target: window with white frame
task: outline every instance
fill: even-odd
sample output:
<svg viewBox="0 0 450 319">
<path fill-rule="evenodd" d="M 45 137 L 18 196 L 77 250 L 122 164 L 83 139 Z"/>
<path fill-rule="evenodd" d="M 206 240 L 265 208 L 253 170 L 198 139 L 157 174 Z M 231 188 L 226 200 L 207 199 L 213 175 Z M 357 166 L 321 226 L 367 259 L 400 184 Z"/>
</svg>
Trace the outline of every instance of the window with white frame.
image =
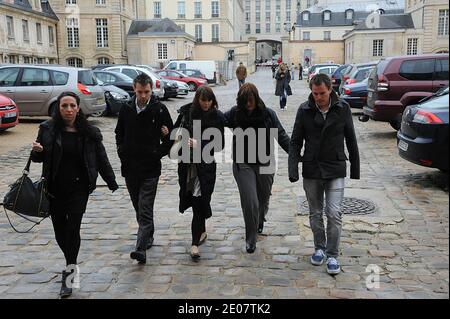
<svg viewBox="0 0 450 319">
<path fill-rule="evenodd" d="M 331 39 L 331 31 L 324 31 L 324 41 L 330 41 Z"/>
<path fill-rule="evenodd" d="M 291 21 L 291 13 L 292 12 L 288 11 L 286 13 L 286 21 L 289 22 Z"/>
<path fill-rule="evenodd" d="M 194 4 L 194 18 L 202 18 L 202 2 L 198 1 L 197 0 Z"/>
<path fill-rule="evenodd" d="M 106 0 L 96 0 L 96 5 L 106 5 Z"/>
<path fill-rule="evenodd" d="M 102 18 L 100 19 L 96 19 L 97 40 L 97 47 L 100 48 L 104 48 L 108 47 L 108 22 L 106 18 Z"/>
<path fill-rule="evenodd" d="M 76 18 L 68 18 L 66 21 L 67 32 L 68 46 L 70 48 L 74 48 L 79 47 L 79 28 L 78 19 Z"/>
<path fill-rule="evenodd" d="M 331 12 L 329 11 L 325 11 L 324 14 L 324 21 L 329 21 L 331 18 Z"/>
<path fill-rule="evenodd" d="M 251 32 L 251 28 L 250 24 L 246 24 L 246 34 L 250 34 Z"/>
<path fill-rule="evenodd" d="M 258 10 L 256 13 L 255 11 L 255 20 L 256 22 L 260 22 L 261 20 L 261 14 Z"/>
<path fill-rule="evenodd" d="M 178 8 L 178 19 L 184 19 L 186 16 L 186 12 L 185 1 L 178 1 L 177 10 Z"/>
<path fill-rule="evenodd" d="M 110 59 L 107 57 L 102 57 L 98 58 L 98 64 L 101 65 L 105 65 L 110 64 Z"/>
<path fill-rule="evenodd" d="M 270 11 L 266 12 L 265 15 L 266 19 L 265 20 L 270 23 L 271 21 L 271 15 Z"/>
<path fill-rule="evenodd" d="M 281 9 L 281 0 L 276 0 L 276 11 L 280 11 Z"/>
<path fill-rule="evenodd" d="M 346 19 L 348 20 L 352 20 L 353 18 L 353 11 L 351 10 L 347 10 L 346 13 Z"/>
<path fill-rule="evenodd" d="M 49 44 L 52 45 L 54 44 L 54 31 L 53 26 L 48 26 L 48 32 L 49 40 Z"/>
<path fill-rule="evenodd" d="M 310 40 L 310 32 L 308 31 L 304 31 L 303 34 L 303 40 Z"/>
<path fill-rule="evenodd" d="M 271 0 L 266 0 L 265 5 L 265 9 L 266 11 L 270 11 L 271 9 Z"/>
<path fill-rule="evenodd" d="M 168 48 L 167 43 L 158 43 L 157 48 L 158 46 L 158 59 L 161 60 L 167 60 L 168 58 Z"/>
<path fill-rule="evenodd" d="M 154 18 L 161 18 L 161 2 L 159 1 L 155 2 L 154 3 Z"/>
<path fill-rule="evenodd" d="M 31 58 L 28 56 L 24 56 L 23 59 L 23 63 L 26 64 L 31 64 Z"/>
<path fill-rule="evenodd" d="M 75 4 L 78 2 L 75 0 L 66 0 L 66 5 L 69 4 L 69 5 L 71 4 Z"/>
<path fill-rule="evenodd" d="M 14 21 L 12 16 L 6 16 L 7 26 L 8 38 L 14 38 Z"/>
<path fill-rule="evenodd" d="M 246 22 L 250 22 L 251 15 L 250 12 L 246 12 L 246 14 L 245 12 Z"/>
<path fill-rule="evenodd" d="M 184 32 L 186 27 L 185 28 L 185 24 L 178 24 L 178 25 L 183 32 Z"/>
<path fill-rule="evenodd" d="M 290 11 L 292 7 L 292 3 L 291 1 L 293 0 L 286 0 L 286 10 Z"/>
<path fill-rule="evenodd" d="M 281 13 L 280 12 L 276 12 L 275 20 L 276 22 L 280 22 L 281 20 Z"/>
<path fill-rule="evenodd" d="M 275 31 L 278 33 L 282 32 L 281 31 L 281 23 L 276 23 L 275 26 Z"/>
<path fill-rule="evenodd" d="M 408 38 L 407 43 L 407 55 L 417 55 L 418 45 L 418 38 Z"/>
<path fill-rule="evenodd" d="M 251 5 L 250 0 L 246 0 L 245 5 L 245 11 L 248 12 L 251 10 Z"/>
<path fill-rule="evenodd" d="M 22 20 L 22 25 L 23 37 L 23 41 L 27 41 L 28 42 L 30 40 L 29 31 L 28 21 L 26 20 Z"/>
<path fill-rule="evenodd" d="M 219 42 L 219 25 L 217 24 L 213 24 L 212 27 L 212 42 Z"/>
<path fill-rule="evenodd" d="M 261 32 L 261 27 L 259 23 L 257 23 L 255 28 L 255 32 L 256 34 L 260 34 Z"/>
<path fill-rule="evenodd" d="M 202 42 L 202 25 L 195 25 L 195 37 L 197 42 Z"/>
<path fill-rule="evenodd" d="M 438 36 L 448 36 L 449 34 L 449 10 L 447 9 L 443 10 L 439 10 L 438 30 Z"/>
<path fill-rule="evenodd" d="M 308 12 L 304 12 L 302 15 L 303 22 L 304 21 L 309 21 L 309 13 Z"/>
<path fill-rule="evenodd" d="M 383 40 L 373 40 L 373 55 L 374 57 L 379 56 L 383 56 Z"/>
<path fill-rule="evenodd" d="M 42 44 L 42 28 L 41 23 L 36 23 L 36 29 L 37 43 Z"/>
<path fill-rule="evenodd" d="M 79 68 L 83 67 L 83 63 L 81 59 L 80 58 L 72 57 L 73 58 L 68 58 L 67 61 L 67 65 L 73 67 L 79 67 Z"/>
<path fill-rule="evenodd" d="M 266 23 L 266 30 L 265 28 L 266 33 L 270 33 L 271 31 L 271 24 L 270 23 Z"/>
<path fill-rule="evenodd" d="M 211 3 L 211 7 L 212 17 L 219 17 L 219 12 L 220 14 L 219 9 L 220 11 L 219 6 L 219 1 L 212 1 Z"/>
</svg>

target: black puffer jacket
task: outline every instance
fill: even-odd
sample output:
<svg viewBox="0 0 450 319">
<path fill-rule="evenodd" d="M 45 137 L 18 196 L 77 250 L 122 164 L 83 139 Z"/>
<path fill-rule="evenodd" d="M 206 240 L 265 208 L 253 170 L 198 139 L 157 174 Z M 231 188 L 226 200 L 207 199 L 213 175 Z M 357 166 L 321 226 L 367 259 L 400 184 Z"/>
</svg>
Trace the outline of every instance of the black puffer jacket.
<svg viewBox="0 0 450 319">
<path fill-rule="evenodd" d="M 87 170 L 89 185 L 89 194 L 95 190 L 97 178 L 99 173 L 107 184 L 109 189 L 115 191 L 118 187 L 113 170 L 111 166 L 102 141 L 103 137 L 98 128 L 91 126 L 88 133 L 81 137 L 79 141 L 85 166 Z M 61 134 L 60 130 L 56 129 L 53 120 L 48 120 L 40 125 L 38 135 L 36 141 L 43 146 L 43 152 L 32 152 L 32 162 L 43 162 L 43 172 L 42 174 L 49 184 L 49 190 L 57 175 L 62 155 L 62 149 Z"/>
<path fill-rule="evenodd" d="M 303 162 L 302 176 L 305 178 L 316 179 L 330 179 L 346 177 L 346 163 L 347 157 L 344 151 L 344 139 L 347 146 L 351 165 L 350 174 L 351 179 L 360 179 L 360 163 L 358 147 L 350 107 L 346 102 L 338 98 L 337 94 L 333 91 L 331 97 L 332 103 L 325 120 L 317 108 L 312 93 L 309 97 L 308 101 L 302 104 L 298 109 L 292 134 L 289 155 L 289 178 L 293 183 L 299 179 L 298 166 L 299 162 Z M 305 148 L 303 156 L 299 155 L 305 142 Z"/>
<path fill-rule="evenodd" d="M 192 206 L 192 194 L 187 189 L 187 176 L 190 165 L 196 165 L 201 190 L 202 206 L 206 218 L 211 217 L 212 213 L 210 205 L 211 197 L 214 190 L 216 178 L 216 162 L 207 163 L 202 160 L 201 163 L 192 164 L 180 162 L 178 165 L 178 172 L 180 189 L 179 196 L 180 197 L 179 210 L 182 214 L 187 209 Z M 207 113 L 202 113 L 202 111 L 191 112 L 192 103 L 180 107 L 178 111 L 180 114 L 174 126 L 176 129 L 181 125 L 189 131 L 192 138 L 193 130 L 193 120 L 201 120 L 201 130 L 202 134 L 207 128 L 216 128 L 220 130 L 222 134 L 222 149 L 213 149 L 217 152 L 222 150 L 224 146 L 224 128 L 225 118 L 222 112 L 218 110 L 213 110 Z M 204 139 L 202 135 L 201 146 L 202 151 L 207 144 L 213 142 L 214 138 Z"/>
<path fill-rule="evenodd" d="M 116 129 L 115 128 L 117 150 L 121 163 L 122 176 L 127 177 L 136 177 L 147 178 L 160 176 L 161 172 L 161 158 L 168 154 L 171 145 L 170 136 L 162 136 L 161 127 L 166 126 L 171 131 L 173 127 L 173 123 L 166 106 L 160 102 L 153 94 L 146 109 L 137 115 L 136 106 L 136 100 L 134 96 L 127 105 L 121 108 L 118 118 Z"/>
</svg>

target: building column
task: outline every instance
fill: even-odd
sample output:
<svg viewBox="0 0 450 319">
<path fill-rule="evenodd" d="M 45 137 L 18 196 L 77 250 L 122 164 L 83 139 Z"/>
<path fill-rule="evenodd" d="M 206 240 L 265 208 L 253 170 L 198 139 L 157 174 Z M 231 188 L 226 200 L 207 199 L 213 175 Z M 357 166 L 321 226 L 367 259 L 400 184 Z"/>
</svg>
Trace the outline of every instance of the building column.
<svg viewBox="0 0 450 319">
<path fill-rule="evenodd" d="M 290 37 L 288 36 L 283 36 L 282 38 L 281 36 L 282 46 L 282 59 L 284 63 L 289 64 L 290 62 L 290 52 L 289 54 L 290 49 L 289 47 Z"/>
</svg>

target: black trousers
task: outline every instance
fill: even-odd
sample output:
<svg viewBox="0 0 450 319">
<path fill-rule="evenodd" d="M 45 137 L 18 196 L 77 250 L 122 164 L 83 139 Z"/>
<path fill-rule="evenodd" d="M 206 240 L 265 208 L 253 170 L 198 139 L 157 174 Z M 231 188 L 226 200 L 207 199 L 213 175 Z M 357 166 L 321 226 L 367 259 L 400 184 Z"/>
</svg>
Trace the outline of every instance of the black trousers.
<svg viewBox="0 0 450 319">
<path fill-rule="evenodd" d="M 132 203 L 136 213 L 136 219 L 139 227 L 137 237 L 136 250 L 144 251 L 147 250 L 147 246 L 150 239 L 153 238 L 154 232 L 154 221 L 153 217 L 155 197 L 156 197 L 159 176 L 148 178 L 132 177 L 126 177 L 125 179 Z"/>
<path fill-rule="evenodd" d="M 194 246 L 198 246 L 199 244 L 202 233 L 206 232 L 206 217 L 202 207 L 203 207 L 202 200 L 203 200 L 200 195 L 199 197 L 192 197 L 192 201 L 193 217 L 191 226 L 192 236 L 192 245 Z"/>
<path fill-rule="evenodd" d="M 58 197 L 50 202 L 50 206 L 51 218 L 57 243 L 64 255 L 66 260 L 66 266 L 77 264 L 77 259 L 80 247 L 81 241 L 80 231 L 83 214 L 85 213 L 89 194 L 80 192 L 73 194 L 68 198 Z"/>
</svg>

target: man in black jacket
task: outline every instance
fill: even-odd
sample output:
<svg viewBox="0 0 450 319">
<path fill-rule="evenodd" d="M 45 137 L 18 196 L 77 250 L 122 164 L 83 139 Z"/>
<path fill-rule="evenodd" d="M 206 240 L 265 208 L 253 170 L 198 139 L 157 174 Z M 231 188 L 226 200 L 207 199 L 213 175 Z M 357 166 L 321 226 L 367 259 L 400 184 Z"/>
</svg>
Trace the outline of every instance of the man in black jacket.
<svg viewBox="0 0 450 319">
<path fill-rule="evenodd" d="M 318 74 L 311 79 L 310 86 L 312 91 L 307 102 L 303 103 L 298 109 L 290 143 L 289 158 L 289 178 L 292 183 L 299 180 L 298 166 L 299 162 L 303 162 L 302 174 L 303 178 L 303 185 L 309 205 L 310 215 L 310 223 L 314 238 L 315 252 L 311 258 L 311 264 L 320 266 L 327 257 L 327 273 L 334 275 L 340 273 L 340 266 L 338 261 L 340 236 L 342 227 L 341 208 L 344 192 L 344 180 L 346 176 L 346 162 L 347 158 L 344 151 L 344 140 L 345 140 L 350 159 L 350 179 L 360 179 L 360 167 L 359 154 L 350 107 L 346 102 L 339 99 L 337 95 L 332 89 L 330 78 L 324 74 Z M 323 221 L 324 193 L 326 203 L 325 212 L 327 216 L 327 226 L 326 235 Z M 305 148 L 302 157 L 300 153 L 305 140 Z"/>
<path fill-rule="evenodd" d="M 127 106 L 122 107 L 119 114 L 117 125 L 115 130 L 117 149 L 121 162 L 122 177 L 125 177 L 126 183 L 136 214 L 137 221 L 139 226 L 137 237 L 136 250 L 129 255 L 140 263 L 146 263 L 146 250 L 152 246 L 154 233 L 153 210 L 159 177 L 161 173 L 161 158 L 168 154 L 171 145 L 169 135 L 162 136 L 162 127 L 164 126 L 171 130 L 174 125 L 167 109 L 152 93 L 153 84 L 151 78 L 144 73 L 134 79 L 135 96 L 131 98 Z"/>
</svg>

